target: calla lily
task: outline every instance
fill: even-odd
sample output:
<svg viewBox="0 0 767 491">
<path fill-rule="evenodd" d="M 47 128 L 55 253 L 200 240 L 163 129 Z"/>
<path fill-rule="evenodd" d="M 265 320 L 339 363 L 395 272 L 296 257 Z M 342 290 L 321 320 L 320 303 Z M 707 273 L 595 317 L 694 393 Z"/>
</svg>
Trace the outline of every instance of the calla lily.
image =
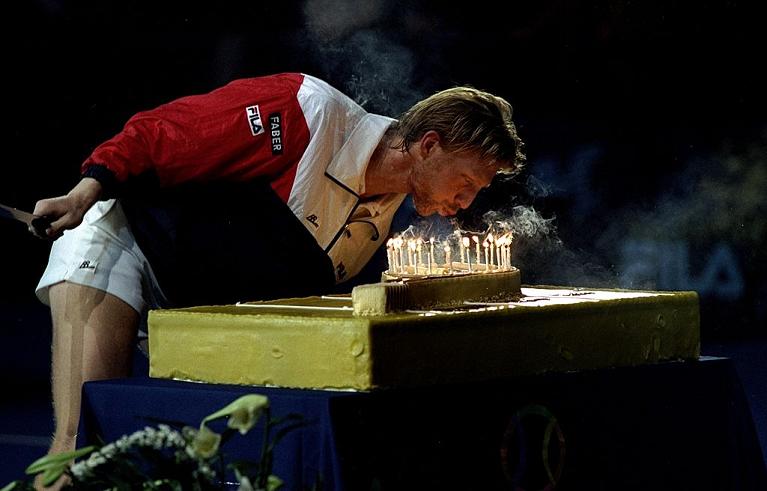
<svg viewBox="0 0 767 491">
<path fill-rule="evenodd" d="M 195 455 L 195 456 L 207 459 L 215 455 L 218 450 L 221 439 L 221 435 L 211 430 L 203 425 L 196 433 L 192 442 L 191 447 Z"/>
<path fill-rule="evenodd" d="M 223 417 L 228 416 L 227 426 L 232 429 L 236 429 L 242 434 L 247 433 L 255 424 L 263 411 L 270 405 L 267 397 L 259 394 L 250 394 L 241 397 L 231 403 L 225 407 L 206 417 L 201 424 L 201 428 L 209 421 Z"/>
<path fill-rule="evenodd" d="M 251 481 L 249 477 L 240 473 L 239 470 L 235 469 L 235 473 L 239 483 L 237 491 L 275 491 L 282 487 L 284 483 L 281 479 L 274 475 L 269 475 L 267 478 L 266 488 L 256 488 Z"/>
<path fill-rule="evenodd" d="M 248 477 L 237 473 L 237 478 L 239 482 L 239 487 L 238 485 L 237 491 L 256 491 L 253 485 Z"/>
</svg>

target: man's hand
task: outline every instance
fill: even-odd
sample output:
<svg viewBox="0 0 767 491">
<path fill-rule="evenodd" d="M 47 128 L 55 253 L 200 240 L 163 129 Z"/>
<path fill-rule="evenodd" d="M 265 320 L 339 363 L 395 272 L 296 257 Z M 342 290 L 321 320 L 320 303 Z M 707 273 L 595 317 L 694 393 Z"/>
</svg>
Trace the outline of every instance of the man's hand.
<svg viewBox="0 0 767 491">
<path fill-rule="evenodd" d="M 52 222 L 45 232 L 48 238 L 55 239 L 62 235 L 64 230 L 73 229 L 81 223 L 84 215 L 99 198 L 102 192 L 102 186 L 97 180 L 85 176 L 67 195 L 58 197 L 40 200 L 36 203 L 33 214 L 46 217 Z"/>
</svg>

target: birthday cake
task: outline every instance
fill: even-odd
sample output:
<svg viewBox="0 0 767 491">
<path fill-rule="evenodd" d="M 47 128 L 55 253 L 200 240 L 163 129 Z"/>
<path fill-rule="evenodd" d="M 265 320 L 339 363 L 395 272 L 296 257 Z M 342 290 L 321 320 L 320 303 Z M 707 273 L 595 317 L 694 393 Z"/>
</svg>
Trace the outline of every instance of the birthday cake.
<svg viewBox="0 0 767 491">
<path fill-rule="evenodd" d="M 154 377 L 221 383 L 346 390 L 368 390 L 377 388 L 479 381 L 510 376 L 646 364 L 669 360 L 696 359 L 699 354 L 699 325 L 698 298 L 694 292 L 649 292 L 546 287 L 520 288 L 518 294 L 502 298 L 484 295 L 445 306 L 433 301 L 444 293 L 405 294 L 406 300 L 393 300 L 386 286 L 366 286 L 375 291 L 362 300 L 346 296 L 301 298 L 223 306 L 209 306 L 149 312 L 150 375 Z M 513 271 L 496 277 L 499 285 L 515 285 Z M 459 282 L 482 281 L 467 275 L 445 290 L 457 290 Z"/>
<path fill-rule="evenodd" d="M 521 296 L 521 283 L 519 269 L 511 268 L 507 270 L 489 273 L 469 273 L 445 276 L 416 276 L 412 275 L 400 276 L 385 272 L 382 283 L 357 286 L 352 290 L 352 301 L 355 315 L 377 315 L 406 310 L 459 307 L 470 301 L 507 301 L 517 299 Z"/>
</svg>

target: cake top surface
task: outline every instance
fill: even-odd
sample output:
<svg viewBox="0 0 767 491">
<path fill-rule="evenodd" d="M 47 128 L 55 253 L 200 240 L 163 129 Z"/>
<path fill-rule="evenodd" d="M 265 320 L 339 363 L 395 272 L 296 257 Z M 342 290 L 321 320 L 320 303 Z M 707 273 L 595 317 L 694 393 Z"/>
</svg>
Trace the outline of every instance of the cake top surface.
<svg viewBox="0 0 767 491">
<path fill-rule="evenodd" d="M 585 307 L 602 302 L 621 301 L 631 302 L 640 299 L 666 296 L 695 295 L 695 292 L 676 292 L 588 289 L 565 287 L 536 287 L 522 287 L 522 296 L 514 301 L 502 302 L 465 302 L 463 306 L 446 309 L 420 310 L 411 310 L 384 315 L 379 317 L 393 320 L 399 318 L 425 317 L 506 310 L 517 310 L 528 311 L 575 304 Z M 330 296 L 279 299 L 267 301 L 238 303 L 234 305 L 210 306 L 202 306 L 161 311 L 156 312 L 239 315 L 251 316 L 343 319 L 354 318 L 351 295 L 335 295 Z M 365 320 L 376 319 L 372 317 Z"/>
</svg>

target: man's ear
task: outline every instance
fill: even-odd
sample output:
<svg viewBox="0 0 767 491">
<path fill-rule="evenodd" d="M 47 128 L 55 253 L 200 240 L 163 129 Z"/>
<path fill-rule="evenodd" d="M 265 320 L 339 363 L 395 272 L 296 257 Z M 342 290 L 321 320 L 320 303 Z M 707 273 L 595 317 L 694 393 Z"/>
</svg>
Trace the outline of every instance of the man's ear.
<svg viewBox="0 0 767 491">
<path fill-rule="evenodd" d="M 421 158 L 425 158 L 429 156 L 433 151 L 440 147 L 441 143 L 441 139 L 439 134 L 433 130 L 429 130 L 423 134 L 418 143 L 419 153 Z"/>
</svg>

